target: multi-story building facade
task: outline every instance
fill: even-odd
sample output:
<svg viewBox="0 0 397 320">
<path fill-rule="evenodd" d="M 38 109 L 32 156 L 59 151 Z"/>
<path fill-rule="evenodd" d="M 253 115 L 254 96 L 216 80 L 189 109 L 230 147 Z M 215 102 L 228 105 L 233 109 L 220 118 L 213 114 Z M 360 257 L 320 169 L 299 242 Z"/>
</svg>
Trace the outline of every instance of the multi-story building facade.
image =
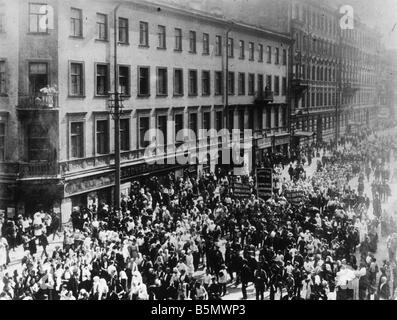
<svg viewBox="0 0 397 320">
<path fill-rule="evenodd" d="M 376 107 L 375 98 L 377 94 L 375 79 L 380 47 L 380 36 L 361 22 L 358 17 L 354 15 L 354 29 L 341 29 L 340 24 L 341 17 L 338 8 L 332 7 L 323 1 L 292 1 L 292 16 L 291 35 L 295 41 L 292 50 L 291 61 L 291 132 L 296 138 L 295 143 L 299 143 L 299 138 L 312 136 L 313 140 L 321 141 L 334 139 L 348 129 L 356 127 L 361 124 L 368 124 L 373 123 L 376 116 Z"/>
<path fill-rule="evenodd" d="M 186 127 L 196 133 L 201 129 L 223 129 L 227 123 L 230 129 L 248 129 L 259 132 L 257 150 L 272 148 L 286 149 L 289 141 L 287 128 L 288 56 L 290 42 L 288 35 L 240 22 L 233 23 L 207 12 L 188 10 L 169 4 L 139 1 L 48 0 L 44 5 L 22 0 L 12 4 L 7 2 L 0 9 L 0 16 L 14 10 L 15 21 L 6 20 L 4 35 L 0 33 L 8 47 L 0 47 L 0 62 L 5 61 L 6 96 L 0 96 L 0 109 L 1 123 L 5 123 L 2 147 L 4 158 L 1 165 L 1 182 L 9 191 L 0 208 L 12 212 L 30 214 L 39 209 L 53 210 L 61 214 L 63 222 L 67 221 L 74 206 L 85 206 L 103 201 L 111 204 L 114 185 L 114 125 L 109 109 L 109 91 L 113 91 L 114 83 L 123 96 L 123 112 L 120 122 L 122 194 L 127 194 L 132 181 L 143 175 L 182 174 L 185 169 L 199 173 L 210 165 L 212 171 L 218 160 L 205 164 L 170 164 L 148 164 L 145 150 L 150 141 L 145 140 L 145 133 L 150 129 L 156 128 L 163 132 L 167 149 L 175 146 L 177 132 Z M 117 58 L 115 61 L 114 38 L 116 33 Z"/>
</svg>

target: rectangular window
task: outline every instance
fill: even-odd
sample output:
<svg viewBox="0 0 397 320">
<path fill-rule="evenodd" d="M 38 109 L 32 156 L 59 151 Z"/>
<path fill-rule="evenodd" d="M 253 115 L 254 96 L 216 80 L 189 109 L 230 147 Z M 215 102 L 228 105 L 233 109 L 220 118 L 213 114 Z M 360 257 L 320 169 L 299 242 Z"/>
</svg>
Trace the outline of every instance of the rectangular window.
<svg viewBox="0 0 397 320">
<path fill-rule="evenodd" d="M 184 85 L 183 80 L 183 69 L 174 69 L 174 95 L 178 96 L 182 96 L 184 94 L 183 85 Z"/>
<path fill-rule="evenodd" d="M 228 57 L 233 58 L 234 56 L 234 42 L 233 38 L 228 38 L 228 42 L 227 46 L 228 50 Z"/>
<path fill-rule="evenodd" d="M 208 55 L 209 53 L 209 34 L 205 33 L 203 33 L 203 53 L 204 55 Z"/>
<path fill-rule="evenodd" d="M 280 85 L 279 76 L 275 76 L 274 79 L 274 93 L 276 96 L 280 95 Z"/>
<path fill-rule="evenodd" d="M 30 3 L 29 6 L 29 32 L 34 33 L 47 33 L 48 31 L 48 23 L 44 24 L 41 22 L 47 20 L 48 11 L 47 6 L 46 4 L 42 4 Z"/>
<path fill-rule="evenodd" d="M 193 132 L 194 132 L 196 138 L 197 136 L 198 128 L 197 113 L 190 113 L 189 116 L 189 129 Z M 193 138 L 195 137 L 190 137 Z"/>
<path fill-rule="evenodd" d="M 287 89 L 286 91 L 287 84 L 287 80 L 286 77 L 283 77 L 282 80 L 282 96 L 286 96 Z"/>
<path fill-rule="evenodd" d="M 149 141 L 145 141 L 145 135 L 147 131 L 148 133 L 150 123 L 149 119 L 150 118 L 146 116 L 142 116 L 140 117 L 139 118 L 139 148 L 141 149 L 145 148 L 149 145 Z"/>
<path fill-rule="evenodd" d="M 28 131 L 28 155 L 29 161 L 47 161 L 52 159 L 49 159 L 50 151 L 49 137 L 48 133 L 48 129 L 41 124 L 30 124 Z"/>
<path fill-rule="evenodd" d="M 203 96 L 207 96 L 210 95 L 211 91 L 210 86 L 210 72 L 208 71 L 202 71 L 202 94 Z"/>
<path fill-rule="evenodd" d="M 254 60 L 254 53 L 255 51 L 254 44 L 253 42 L 249 42 L 249 60 L 252 61 Z"/>
<path fill-rule="evenodd" d="M 74 158 L 80 158 L 84 157 L 84 123 L 82 122 L 72 122 L 70 125 L 70 129 L 71 149 L 71 157 Z"/>
<path fill-rule="evenodd" d="M 127 66 L 119 66 L 118 79 L 119 90 L 122 96 L 130 96 L 130 68 Z"/>
<path fill-rule="evenodd" d="M 255 91 L 255 74 L 248 74 L 248 95 L 254 95 Z"/>
<path fill-rule="evenodd" d="M 245 44 L 243 40 L 240 40 L 239 43 L 239 57 L 240 59 L 244 59 L 245 55 Z"/>
<path fill-rule="evenodd" d="M 108 95 L 109 87 L 109 68 L 107 64 L 97 64 L 96 67 L 96 95 L 101 96 L 103 96 Z"/>
<path fill-rule="evenodd" d="M 75 8 L 71 8 L 71 19 L 70 17 L 71 26 L 70 35 L 74 37 L 82 37 L 82 10 L 80 9 Z"/>
<path fill-rule="evenodd" d="M 235 93 L 235 83 L 234 72 L 229 72 L 228 77 L 228 94 L 230 95 L 234 95 Z"/>
<path fill-rule="evenodd" d="M 245 73 L 239 73 L 238 76 L 238 94 L 241 95 L 245 95 Z"/>
<path fill-rule="evenodd" d="M 149 37 L 148 23 L 146 22 L 140 21 L 139 39 L 139 45 L 141 46 L 145 46 L 145 47 L 149 46 L 149 42 L 148 35 Z"/>
<path fill-rule="evenodd" d="M 179 132 L 184 129 L 183 124 L 183 114 L 175 114 L 174 118 L 175 126 L 175 140 L 178 133 Z"/>
<path fill-rule="evenodd" d="M 258 89 L 257 88 L 258 92 L 258 93 L 262 93 L 263 91 L 263 75 L 261 74 L 256 75 L 259 77 L 257 77 L 258 87 L 257 85 Z"/>
<path fill-rule="evenodd" d="M 167 126 L 167 116 L 165 115 L 159 115 L 157 119 L 157 128 L 159 132 L 159 135 L 161 132 L 162 138 L 157 136 L 157 143 L 160 145 L 167 145 L 167 137 L 168 133 Z"/>
<path fill-rule="evenodd" d="M 211 126 L 210 117 L 211 119 L 210 114 L 210 112 L 204 112 L 203 115 L 203 129 L 208 130 L 206 131 L 210 130 Z"/>
<path fill-rule="evenodd" d="M 223 92 L 222 87 L 223 89 L 223 86 L 222 81 L 223 83 L 222 76 L 222 72 L 220 71 L 215 71 L 215 77 L 214 81 L 215 89 L 215 95 L 221 95 Z"/>
<path fill-rule="evenodd" d="M 271 46 L 267 46 L 267 63 L 271 63 L 272 61 L 272 53 Z"/>
<path fill-rule="evenodd" d="M 275 64 L 279 64 L 279 48 L 275 48 Z"/>
<path fill-rule="evenodd" d="M 175 46 L 174 50 L 177 51 L 182 51 L 182 30 L 179 28 L 175 28 Z"/>
<path fill-rule="evenodd" d="M 196 96 L 197 94 L 197 70 L 189 70 L 189 90 L 188 92 L 189 96 Z"/>
<path fill-rule="evenodd" d="M 196 53 L 196 32 L 194 31 L 189 31 L 189 52 L 192 53 Z"/>
<path fill-rule="evenodd" d="M 272 91 L 272 77 L 271 75 L 267 75 L 266 78 L 266 88 L 271 91 Z"/>
<path fill-rule="evenodd" d="M 97 32 L 98 40 L 107 40 L 108 35 L 107 24 L 107 15 L 103 14 L 97 13 Z"/>
<path fill-rule="evenodd" d="M 158 48 L 161 49 L 166 49 L 166 27 L 161 25 L 158 25 Z"/>
<path fill-rule="evenodd" d="M 0 123 L 0 161 L 4 161 L 5 159 L 5 150 L 6 132 L 6 124 L 4 123 Z"/>
<path fill-rule="evenodd" d="M 148 67 L 138 67 L 138 96 L 146 96 L 150 95 L 150 68 Z"/>
<path fill-rule="evenodd" d="M 4 61 L 0 61 L 0 95 L 2 95 L 6 94 L 7 90 L 6 89 L 6 62 Z"/>
<path fill-rule="evenodd" d="M 159 95 L 164 96 L 168 94 L 168 90 L 167 73 L 167 68 L 157 68 L 157 95 Z"/>
<path fill-rule="evenodd" d="M 120 18 L 118 19 L 119 23 L 119 42 L 124 44 L 128 44 L 129 42 L 129 22 L 127 18 Z"/>
<path fill-rule="evenodd" d="M 40 90 L 48 85 L 48 64 L 46 63 L 41 63 L 31 62 L 33 63 L 29 63 L 29 90 L 30 94 L 36 94 L 40 93 Z"/>
<path fill-rule="evenodd" d="M 97 138 L 96 145 L 96 153 L 99 154 L 107 154 L 109 151 L 109 143 L 108 120 L 97 120 L 96 123 L 96 140 Z"/>
<path fill-rule="evenodd" d="M 283 53 L 282 62 L 283 65 L 287 65 L 287 50 L 285 49 L 283 49 Z"/>
<path fill-rule="evenodd" d="M 264 45 L 260 44 L 258 46 L 258 52 L 259 56 L 258 58 L 258 62 L 263 62 L 263 46 Z"/>
<path fill-rule="evenodd" d="M 130 150 L 130 119 L 120 119 L 120 150 L 122 151 L 126 151 Z"/>
<path fill-rule="evenodd" d="M 222 54 L 222 37 L 220 35 L 216 35 L 215 40 L 215 55 L 217 56 L 221 56 Z"/>
<path fill-rule="evenodd" d="M 80 63 L 74 62 L 70 64 L 70 93 L 68 93 L 72 96 L 83 96 L 84 94 L 84 78 L 83 63 Z"/>
<path fill-rule="evenodd" d="M 221 111 L 217 111 L 216 114 L 216 130 L 219 131 L 223 128 L 223 112 Z"/>
</svg>

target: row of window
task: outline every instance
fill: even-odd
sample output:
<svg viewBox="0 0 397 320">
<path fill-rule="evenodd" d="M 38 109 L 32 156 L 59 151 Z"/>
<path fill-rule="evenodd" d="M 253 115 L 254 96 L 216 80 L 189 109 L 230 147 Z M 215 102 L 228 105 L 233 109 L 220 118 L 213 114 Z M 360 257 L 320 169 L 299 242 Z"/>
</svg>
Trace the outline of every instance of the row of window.
<svg viewBox="0 0 397 320">
<path fill-rule="evenodd" d="M 238 95 L 255 95 L 255 82 L 257 84 L 256 88 L 259 92 L 263 91 L 263 75 L 260 74 L 256 75 L 257 81 L 255 79 L 255 74 L 249 73 L 246 79 L 246 73 L 238 72 L 237 75 Z M 81 62 L 70 62 L 70 95 L 75 96 L 84 96 L 84 64 Z M 95 94 L 99 96 L 106 96 L 109 89 L 109 65 L 97 63 L 95 79 L 96 83 Z M 137 73 L 137 95 L 143 97 L 151 95 L 150 89 L 151 69 L 147 66 L 139 66 Z M 120 93 L 129 97 L 131 93 L 130 66 L 118 66 L 118 82 Z M 164 67 L 156 67 L 156 96 L 168 96 L 168 68 Z M 173 68 L 173 96 L 184 96 L 184 69 L 180 68 Z M 188 96 L 198 96 L 198 70 L 187 69 L 188 85 Z M 201 95 L 206 96 L 211 95 L 211 72 L 207 70 L 201 70 Z M 276 76 L 266 75 L 266 87 L 270 90 L 274 89 L 274 93 L 276 96 L 280 95 L 280 77 Z M 221 71 L 214 71 L 214 94 L 219 95 L 223 94 L 223 76 Z M 228 94 L 235 95 L 235 72 L 229 72 L 228 81 Z M 286 77 L 282 77 L 281 82 L 281 95 L 286 95 L 287 85 Z M 248 89 L 246 92 L 246 83 L 248 80 Z M 272 79 L 274 79 L 274 87 L 272 84 Z"/>
<path fill-rule="evenodd" d="M 71 8 L 71 36 L 76 37 L 83 37 L 82 18 L 82 9 Z M 97 39 L 107 41 L 108 39 L 108 28 L 107 15 L 99 13 L 97 13 Z M 119 43 L 125 44 L 129 44 L 129 19 L 120 17 L 118 19 L 118 37 Z M 149 22 L 139 21 L 139 45 L 145 47 L 149 47 Z M 157 49 L 167 49 L 167 43 L 166 26 L 158 25 L 157 30 L 158 44 Z M 183 33 L 181 28 L 174 28 L 174 51 L 183 51 L 182 45 Z M 188 35 L 189 43 L 189 53 L 197 53 L 197 32 L 190 30 Z M 202 33 L 202 55 L 210 55 L 210 35 L 207 33 Z M 219 56 L 222 55 L 222 36 L 216 34 L 215 39 L 215 55 Z M 249 61 L 255 61 L 255 44 L 249 41 L 248 45 Z M 234 42 L 233 38 L 228 38 L 228 56 L 234 58 Z M 245 42 L 240 39 L 239 46 L 239 59 L 245 59 Z M 258 54 L 258 61 L 263 62 L 264 49 L 262 44 L 258 44 L 257 48 Z M 280 48 L 274 48 L 275 64 L 280 64 Z M 272 47 L 267 45 L 267 62 L 272 63 Z M 283 48 L 282 55 L 282 64 L 287 65 L 287 51 Z"/>
</svg>

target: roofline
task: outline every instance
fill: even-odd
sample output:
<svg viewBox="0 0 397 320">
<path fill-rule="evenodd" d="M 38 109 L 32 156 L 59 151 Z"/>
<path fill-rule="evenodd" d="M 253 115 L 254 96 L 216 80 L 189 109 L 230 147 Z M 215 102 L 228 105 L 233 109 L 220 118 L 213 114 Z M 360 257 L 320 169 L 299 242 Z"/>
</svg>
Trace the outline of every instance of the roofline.
<svg viewBox="0 0 397 320">
<path fill-rule="evenodd" d="M 259 33 L 271 38 L 284 41 L 291 44 L 294 40 L 290 37 L 289 32 L 285 33 L 275 31 L 257 26 L 252 25 L 233 20 L 229 20 L 224 18 L 224 17 L 212 15 L 205 12 L 192 9 L 187 10 L 183 8 L 177 6 L 173 6 L 169 4 L 164 4 L 155 0 L 151 1 L 143 0 L 125 0 L 124 3 L 130 3 L 139 6 L 143 6 L 151 8 L 155 8 L 162 7 L 160 8 L 174 13 L 208 21 L 222 25 L 225 27 L 229 27 L 233 26 L 240 29 Z"/>
</svg>

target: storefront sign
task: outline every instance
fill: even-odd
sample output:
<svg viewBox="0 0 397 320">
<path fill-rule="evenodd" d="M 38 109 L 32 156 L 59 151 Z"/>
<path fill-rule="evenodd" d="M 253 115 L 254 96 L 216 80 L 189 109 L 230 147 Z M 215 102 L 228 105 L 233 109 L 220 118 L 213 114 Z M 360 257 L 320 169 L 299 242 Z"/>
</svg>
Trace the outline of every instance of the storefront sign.
<svg viewBox="0 0 397 320">
<path fill-rule="evenodd" d="M 109 186 L 113 186 L 115 182 L 115 178 L 113 173 L 109 173 L 111 174 L 106 174 L 101 176 L 97 176 L 92 178 L 85 178 L 77 179 L 73 181 L 66 183 L 64 188 L 66 197 L 72 195 L 91 191 Z"/>
<path fill-rule="evenodd" d="M 258 168 L 257 171 L 257 193 L 259 198 L 266 199 L 270 197 L 271 197 L 273 190 L 273 170 L 270 168 Z"/>
<path fill-rule="evenodd" d="M 289 202 L 294 205 L 298 205 L 303 201 L 304 197 L 304 191 L 302 190 L 287 190 L 285 193 L 285 197 L 287 200 Z"/>
<path fill-rule="evenodd" d="M 251 189 L 249 185 L 241 182 L 234 182 L 233 184 L 233 188 L 234 196 L 240 199 L 249 199 L 251 196 Z"/>
<path fill-rule="evenodd" d="M 261 138 L 257 140 L 257 147 L 258 149 L 262 149 L 266 148 L 271 147 L 271 138 L 267 137 L 265 138 Z"/>
</svg>

